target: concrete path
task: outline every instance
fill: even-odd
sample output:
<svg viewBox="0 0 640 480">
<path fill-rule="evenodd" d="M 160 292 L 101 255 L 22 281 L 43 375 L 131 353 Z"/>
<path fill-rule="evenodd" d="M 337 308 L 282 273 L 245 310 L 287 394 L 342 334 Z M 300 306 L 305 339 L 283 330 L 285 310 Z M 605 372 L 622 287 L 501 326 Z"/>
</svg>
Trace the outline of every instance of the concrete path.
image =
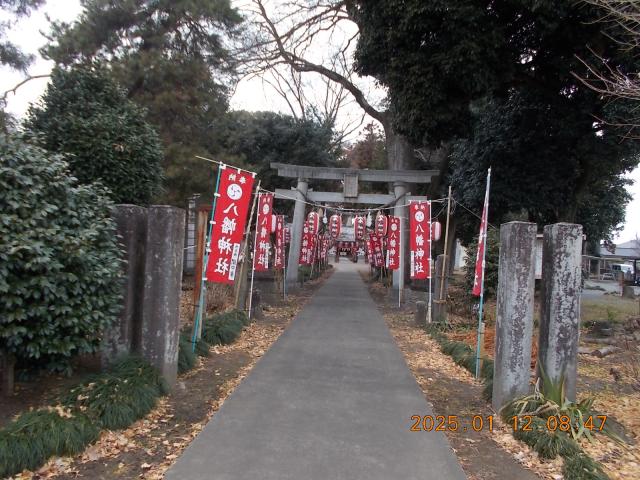
<svg viewBox="0 0 640 480">
<path fill-rule="evenodd" d="M 329 280 L 324 284 L 290 326 L 227 400 L 211 421 L 181 456 L 165 478 L 171 480 L 359 480 L 450 480 L 466 478 L 444 435 L 438 432 L 410 432 L 411 416 L 433 414 L 357 271 L 357 266 L 343 259 Z"/>
</svg>

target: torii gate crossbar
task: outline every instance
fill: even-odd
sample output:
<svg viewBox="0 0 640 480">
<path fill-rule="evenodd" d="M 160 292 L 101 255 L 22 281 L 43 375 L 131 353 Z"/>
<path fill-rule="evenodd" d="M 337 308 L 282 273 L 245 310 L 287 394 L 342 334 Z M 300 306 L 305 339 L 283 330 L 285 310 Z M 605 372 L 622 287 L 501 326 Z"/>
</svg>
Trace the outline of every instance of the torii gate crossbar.
<svg viewBox="0 0 640 480">
<path fill-rule="evenodd" d="M 278 170 L 278 176 L 297 179 L 297 187 L 290 190 L 280 189 L 275 190 L 275 198 L 295 201 L 288 265 L 293 267 L 287 268 L 286 279 L 287 284 L 294 286 L 298 280 L 298 266 L 305 212 L 305 202 L 322 203 L 343 203 L 394 206 L 394 215 L 401 218 L 402 241 L 400 247 L 400 254 L 404 260 L 408 245 L 408 232 L 406 203 L 411 200 L 426 201 L 428 197 L 420 196 L 411 196 L 408 192 L 407 184 L 429 184 L 433 178 L 440 173 L 436 170 L 370 170 L 293 165 L 280 163 L 271 163 L 271 168 Z M 309 179 L 342 180 L 344 185 L 344 192 L 316 192 L 308 189 Z M 358 194 L 358 181 L 389 183 L 393 185 L 393 194 Z M 393 273 L 393 286 L 402 292 L 404 288 L 404 276 L 396 269 Z"/>
</svg>

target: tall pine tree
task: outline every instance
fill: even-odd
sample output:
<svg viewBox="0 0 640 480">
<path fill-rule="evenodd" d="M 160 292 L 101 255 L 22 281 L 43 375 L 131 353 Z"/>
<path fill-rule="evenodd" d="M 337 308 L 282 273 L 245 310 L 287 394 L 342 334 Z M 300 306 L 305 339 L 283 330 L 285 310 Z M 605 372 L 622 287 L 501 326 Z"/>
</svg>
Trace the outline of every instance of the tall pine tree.
<svg viewBox="0 0 640 480">
<path fill-rule="evenodd" d="M 195 153 L 206 154 L 207 138 L 228 106 L 228 98 L 234 79 L 233 60 L 225 47 L 230 37 L 236 35 L 242 18 L 227 0 L 210 1 L 205 0 L 82 0 L 84 11 L 74 24 L 53 23 L 50 37 L 51 43 L 42 50 L 44 55 L 63 65 L 99 60 L 109 63 L 114 78 L 126 89 L 128 97 L 147 109 L 149 119 L 158 129 L 165 148 L 164 170 L 166 179 L 164 200 L 181 206 L 191 193 L 209 190 L 210 166 L 194 158 Z"/>
</svg>

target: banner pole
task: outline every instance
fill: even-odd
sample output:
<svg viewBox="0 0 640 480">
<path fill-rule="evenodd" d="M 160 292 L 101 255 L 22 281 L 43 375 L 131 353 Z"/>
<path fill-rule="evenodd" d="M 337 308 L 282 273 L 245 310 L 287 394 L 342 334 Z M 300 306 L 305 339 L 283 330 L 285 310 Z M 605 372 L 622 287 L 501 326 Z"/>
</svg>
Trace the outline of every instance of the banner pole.
<svg viewBox="0 0 640 480">
<path fill-rule="evenodd" d="M 428 224 L 429 232 L 429 258 L 428 256 L 429 282 L 428 281 L 429 288 L 428 308 L 427 317 L 427 322 L 429 325 L 432 321 L 432 273 L 432 247 L 433 247 L 432 243 L 433 238 L 432 231 L 432 219 L 431 202 L 429 202 L 429 220 Z"/>
<path fill-rule="evenodd" d="M 202 323 L 202 319 L 204 306 L 204 299 L 206 287 L 206 271 L 211 247 L 213 222 L 217 203 L 219 183 L 220 183 L 221 173 L 226 167 L 223 163 L 220 163 L 218 169 L 216 183 L 211 212 L 208 228 L 208 232 L 205 238 L 205 244 L 204 255 L 201 274 L 201 281 L 199 286 L 200 290 L 198 301 L 197 311 L 195 316 L 192 335 L 192 351 L 195 352 L 196 344 L 200 337 L 200 324 Z"/>
<path fill-rule="evenodd" d="M 285 237 L 286 239 L 284 216 L 283 219 L 282 226 L 283 230 L 282 235 L 283 246 L 282 244 L 283 266 L 283 301 L 286 301 L 286 272 L 287 264 L 286 246 Z"/>
<path fill-rule="evenodd" d="M 246 287 L 246 268 L 245 268 L 249 242 L 249 237 L 251 228 L 251 224 L 253 220 L 253 215 L 256 208 L 257 196 L 257 192 L 259 192 L 261 184 L 261 180 L 258 180 L 255 192 L 256 192 L 252 204 L 248 221 L 244 234 L 244 240 L 242 258 L 242 263 L 240 271 L 240 278 L 236 281 L 235 288 L 235 297 L 234 302 L 237 309 L 240 309 L 241 291 Z M 242 310 L 244 310 L 246 303 L 246 298 L 242 306 Z"/>
<path fill-rule="evenodd" d="M 446 296 L 444 290 L 446 266 L 447 262 L 447 254 L 449 231 L 450 218 L 451 200 L 451 196 L 452 190 L 451 185 L 449 185 L 448 192 L 448 197 L 447 214 L 445 231 L 444 250 L 444 255 L 442 265 L 441 279 L 440 288 L 440 298 L 437 300 L 445 300 Z"/>
<path fill-rule="evenodd" d="M 488 247 L 487 237 L 488 223 L 488 211 L 490 186 L 491 168 L 488 169 L 487 182 L 485 198 L 485 204 L 482 209 L 486 209 L 485 220 L 484 230 L 481 235 L 484 237 L 484 245 L 482 259 L 482 265 L 479 310 L 478 325 L 477 338 L 476 355 L 475 376 L 477 380 L 480 376 L 481 348 L 481 343 L 484 339 L 483 309 L 484 305 L 484 285 L 486 252 Z"/>
<path fill-rule="evenodd" d="M 399 225 L 399 243 L 398 248 L 400 252 L 399 257 L 400 257 L 399 262 L 398 288 L 398 308 L 401 308 L 401 302 L 402 290 L 401 286 L 403 282 L 401 280 L 403 273 L 403 250 L 402 245 L 403 238 L 402 231 L 402 227 L 403 223 L 401 218 L 400 220 Z"/>
<path fill-rule="evenodd" d="M 254 236 L 253 252 L 252 259 L 252 266 L 250 286 L 249 299 L 248 318 L 251 319 L 252 305 L 253 289 L 254 283 L 255 263 L 256 247 L 258 228 L 259 227 L 258 220 L 259 215 L 256 215 L 255 229 Z M 261 193 L 259 193 L 259 189 L 257 189 L 257 204 L 260 205 L 260 199 Z"/>
</svg>

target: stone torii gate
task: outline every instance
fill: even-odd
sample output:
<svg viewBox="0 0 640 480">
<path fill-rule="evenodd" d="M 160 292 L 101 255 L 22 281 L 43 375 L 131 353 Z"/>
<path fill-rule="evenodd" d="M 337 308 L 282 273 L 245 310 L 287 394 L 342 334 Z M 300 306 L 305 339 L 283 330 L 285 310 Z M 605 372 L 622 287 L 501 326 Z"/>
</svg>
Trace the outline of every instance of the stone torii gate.
<svg viewBox="0 0 640 480">
<path fill-rule="evenodd" d="M 430 184 L 432 178 L 439 175 L 438 170 L 367 170 L 357 169 L 303 166 L 278 163 L 271 163 L 271 168 L 276 169 L 280 177 L 297 178 L 297 187 L 290 190 L 276 189 L 275 198 L 280 199 L 294 200 L 295 204 L 288 264 L 294 268 L 287 268 L 286 277 L 287 284 L 295 284 L 298 279 L 298 266 L 305 212 L 305 201 L 316 203 L 343 203 L 377 205 L 387 207 L 394 206 L 394 215 L 401 218 L 402 241 L 400 247 L 401 258 L 405 259 L 408 245 L 407 204 L 409 200 L 426 201 L 428 197 L 420 196 L 412 196 L 408 190 L 408 184 Z M 311 179 L 324 180 L 343 180 L 343 192 L 316 192 L 308 189 L 308 184 Z M 384 194 L 359 194 L 358 185 L 360 181 L 392 184 L 394 193 Z M 404 278 L 396 269 L 393 273 L 393 287 L 402 291 L 404 287 Z"/>
</svg>

